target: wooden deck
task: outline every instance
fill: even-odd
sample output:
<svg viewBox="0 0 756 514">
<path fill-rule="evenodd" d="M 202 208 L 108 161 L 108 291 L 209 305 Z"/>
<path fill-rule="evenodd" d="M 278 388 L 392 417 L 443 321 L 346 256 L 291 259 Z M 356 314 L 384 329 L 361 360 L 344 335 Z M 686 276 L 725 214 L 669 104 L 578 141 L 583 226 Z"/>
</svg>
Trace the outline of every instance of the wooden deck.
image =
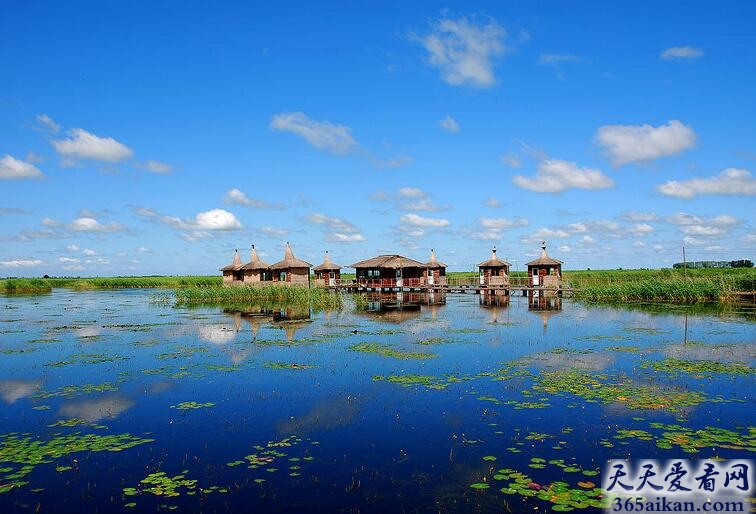
<svg viewBox="0 0 756 514">
<path fill-rule="evenodd" d="M 541 286 L 533 286 L 529 284 L 528 278 L 516 278 L 510 278 L 507 284 L 497 285 L 481 285 L 478 278 L 449 279 L 441 284 L 429 284 L 422 282 L 418 279 L 403 280 L 400 287 L 395 280 L 367 280 L 361 281 L 351 280 L 335 281 L 327 288 L 337 290 L 355 292 L 383 292 L 436 291 L 448 293 L 471 294 L 496 294 L 510 295 L 520 292 L 524 296 L 534 292 L 538 292 L 564 295 L 572 293 L 572 289 L 564 286 L 558 288 Z"/>
</svg>

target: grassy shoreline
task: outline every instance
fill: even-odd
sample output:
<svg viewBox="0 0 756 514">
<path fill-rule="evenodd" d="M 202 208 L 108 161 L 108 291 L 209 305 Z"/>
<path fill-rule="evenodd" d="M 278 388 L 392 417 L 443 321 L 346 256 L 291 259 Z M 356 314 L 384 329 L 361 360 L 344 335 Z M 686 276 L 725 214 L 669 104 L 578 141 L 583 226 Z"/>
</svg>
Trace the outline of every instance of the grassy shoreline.
<svg viewBox="0 0 756 514">
<path fill-rule="evenodd" d="M 740 298 L 743 294 L 752 295 L 756 292 L 756 268 L 722 269 L 664 269 L 655 270 L 604 270 L 564 271 L 563 276 L 564 286 L 572 288 L 576 299 L 591 302 L 625 302 L 664 301 L 680 303 L 711 302 L 732 302 Z M 190 304 L 231 301 L 288 301 L 300 304 L 303 300 L 330 303 L 323 289 L 279 286 L 252 287 L 223 287 L 221 276 L 143 276 L 137 277 L 43 278 L 0 279 L 0 293 L 11 294 L 27 294 L 48 293 L 57 287 L 80 291 L 87 290 L 133 288 L 154 288 L 171 289 L 175 291 L 178 303 Z M 448 278 L 476 277 L 478 272 L 448 272 Z M 511 276 L 525 276 L 525 272 L 514 271 Z"/>
</svg>

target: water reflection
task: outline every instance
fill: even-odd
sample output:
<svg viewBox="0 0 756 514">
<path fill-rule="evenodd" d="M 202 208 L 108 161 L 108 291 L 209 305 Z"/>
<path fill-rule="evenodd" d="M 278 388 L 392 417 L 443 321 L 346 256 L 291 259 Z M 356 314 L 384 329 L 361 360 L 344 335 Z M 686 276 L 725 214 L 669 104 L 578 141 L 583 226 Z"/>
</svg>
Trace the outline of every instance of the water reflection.
<svg viewBox="0 0 756 514">
<path fill-rule="evenodd" d="M 66 403 L 61 406 L 59 413 L 64 416 L 71 418 L 78 418 L 89 422 L 93 422 L 108 418 L 115 418 L 135 405 L 134 401 L 123 396 L 119 395 L 111 395 L 97 399 L 78 401 Z"/>
<path fill-rule="evenodd" d="M 488 292 L 482 292 L 479 296 L 479 303 L 481 307 L 490 313 L 490 318 L 489 323 L 494 324 L 502 322 L 509 322 L 509 315 L 510 295 L 502 294 L 496 294 L 501 291 L 492 291 Z M 504 318 L 503 314 L 506 314 L 506 321 Z"/>
<path fill-rule="evenodd" d="M 435 319 L 446 304 L 446 293 L 439 291 L 420 292 L 416 291 L 407 292 L 401 291 L 397 292 L 368 292 L 363 294 L 366 300 L 365 307 L 357 312 L 363 314 L 380 321 L 395 323 L 402 323 L 420 317 L 425 310 Z"/>
<path fill-rule="evenodd" d="M 560 313 L 562 309 L 562 298 L 557 296 L 549 295 L 542 295 L 538 294 L 538 291 L 531 291 L 528 296 L 528 310 L 535 313 L 541 318 L 544 332 L 546 332 L 550 318 Z"/>
<path fill-rule="evenodd" d="M 3 381 L 0 381 L 0 396 L 7 404 L 12 404 L 20 399 L 33 396 L 42 386 L 42 382 L 37 380 L 7 380 Z"/>
</svg>

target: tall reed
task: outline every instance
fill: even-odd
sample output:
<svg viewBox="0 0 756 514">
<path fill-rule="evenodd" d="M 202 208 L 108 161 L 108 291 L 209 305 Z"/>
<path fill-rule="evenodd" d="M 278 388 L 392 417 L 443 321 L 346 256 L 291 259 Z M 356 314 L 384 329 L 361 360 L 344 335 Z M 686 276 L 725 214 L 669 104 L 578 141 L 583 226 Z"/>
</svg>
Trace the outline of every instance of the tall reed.
<svg viewBox="0 0 756 514">
<path fill-rule="evenodd" d="M 340 309 L 342 305 L 342 298 L 339 293 L 320 288 L 310 288 L 299 286 L 264 285 L 266 286 L 239 286 L 227 287 L 221 286 L 180 288 L 175 290 L 177 305 L 239 303 L 247 302 L 254 303 L 285 303 L 297 305 L 308 304 L 317 309 Z"/>
</svg>

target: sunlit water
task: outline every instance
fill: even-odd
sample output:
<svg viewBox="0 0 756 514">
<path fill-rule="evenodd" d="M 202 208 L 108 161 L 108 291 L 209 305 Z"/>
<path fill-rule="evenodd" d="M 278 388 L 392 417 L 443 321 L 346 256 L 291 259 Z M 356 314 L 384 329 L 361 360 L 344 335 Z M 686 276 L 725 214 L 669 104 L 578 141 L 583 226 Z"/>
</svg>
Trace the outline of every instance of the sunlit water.
<svg viewBox="0 0 756 514">
<path fill-rule="evenodd" d="M 449 295 L 418 306 L 408 294 L 400 311 L 357 313 L 348 297 L 341 312 L 313 312 L 308 319 L 280 320 L 282 316 L 307 317 L 307 310 L 264 312 L 251 306 L 243 312 L 219 307 L 179 308 L 158 291 L 127 290 L 100 292 L 57 291 L 47 296 L 0 297 L 0 512 L 430 512 L 549 511 L 554 503 L 511 489 L 499 470 L 521 471 L 539 488 L 563 481 L 569 490 L 589 490 L 609 458 L 754 458 L 754 374 L 742 370 L 756 361 L 754 310 L 745 307 L 724 312 L 703 309 L 594 307 L 564 300 L 542 303 L 515 296 L 497 306 L 482 305 L 479 295 Z M 722 428 L 734 433 L 699 449 L 659 443 L 672 424 L 682 429 Z M 612 393 L 596 396 L 550 388 L 544 379 L 568 375 L 616 386 Z M 99 442 L 79 450 L 73 442 L 56 452 L 40 452 L 39 446 L 72 434 L 71 442 L 90 434 L 100 437 L 130 434 L 135 445 Z M 654 369 L 654 361 L 681 359 L 737 366 L 740 372 Z M 667 394 L 696 394 L 692 405 L 670 405 Z M 149 477 L 174 477 L 172 494 L 151 484 Z M 617 392 L 616 387 L 642 393 L 643 406 Z M 578 504 L 588 512 L 597 508 Z"/>
</svg>

